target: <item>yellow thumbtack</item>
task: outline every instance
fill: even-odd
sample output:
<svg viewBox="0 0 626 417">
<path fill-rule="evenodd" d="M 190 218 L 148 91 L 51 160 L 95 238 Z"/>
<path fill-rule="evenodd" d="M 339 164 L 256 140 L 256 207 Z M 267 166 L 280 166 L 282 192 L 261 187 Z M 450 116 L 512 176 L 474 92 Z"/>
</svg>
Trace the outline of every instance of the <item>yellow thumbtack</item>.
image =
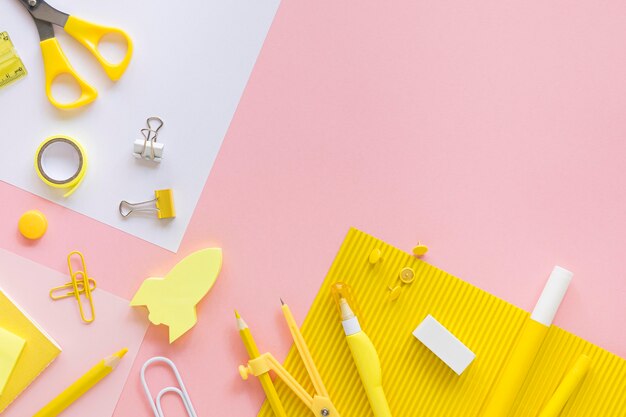
<svg viewBox="0 0 626 417">
<path fill-rule="evenodd" d="M 413 269 L 409 267 L 404 267 L 401 271 L 399 275 L 400 280 L 406 284 L 410 284 L 415 278 L 415 273 Z"/>
<path fill-rule="evenodd" d="M 392 287 L 388 287 L 389 291 L 390 291 L 389 296 L 390 301 L 394 301 L 398 299 L 400 295 L 401 291 L 401 287 L 400 286 L 399 286 Z"/>
<path fill-rule="evenodd" d="M 420 257 L 424 255 L 428 252 L 428 247 L 418 242 L 418 244 L 414 247 L 412 251 L 415 256 Z"/>
<path fill-rule="evenodd" d="M 381 258 L 382 254 L 381 250 L 377 248 L 376 248 L 372 250 L 369 256 L 369 260 L 370 264 L 375 264 L 379 262 Z"/>
<path fill-rule="evenodd" d="M 29 210 L 21 216 L 18 222 L 18 228 L 20 232 L 25 238 L 33 240 L 41 238 L 46 232 L 48 223 L 44 214 L 37 210 Z"/>
</svg>

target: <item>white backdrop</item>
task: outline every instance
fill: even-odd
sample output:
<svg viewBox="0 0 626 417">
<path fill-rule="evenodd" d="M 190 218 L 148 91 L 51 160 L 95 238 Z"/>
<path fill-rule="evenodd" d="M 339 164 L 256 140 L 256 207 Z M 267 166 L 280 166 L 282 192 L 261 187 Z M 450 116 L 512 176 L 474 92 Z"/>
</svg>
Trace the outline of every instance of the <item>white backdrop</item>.
<svg viewBox="0 0 626 417">
<path fill-rule="evenodd" d="M 111 82 L 92 55 L 59 27 L 55 29 L 61 46 L 78 73 L 100 93 L 97 101 L 81 110 L 68 112 L 56 109 L 47 100 L 44 90 L 43 67 L 37 31 L 28 12 L 15 0 L 3 1 L 0 11 L 0 31 L 8 31 L 29 73 L 28 77 L 0 90 L 0 141 L 3 151 L 0 155 L 0 179 L 41 196 L 172 251 L 177 250 L 279 4 L 279 0 L 206 0 L 195 2 L 129 0 L 50 0 L 50 4 L 62 11 L 93 22 L 124 29 L 134 40 L 134 54 L 130 66 L 119 82 Z M 84 181 L 72 196 L 64 200 L 62 191 L 50 188 L 37 177 L 33 165 L 35 151 L 42 140 L 58 133 L 78 139 L 85 149 L 89 164 Z M 123 219 L 117 210 L 120 200 L 135 202 L 153 199 L 155 189 L 173 188 L 177 213 L 174 220 L 159 220 L 155 217 L 136 216 Z M 159 133 L 159 141 L 165 144 L 163 160 L 159 165 L 137 160 L 132 155 L 133 140 L 142 138 L 140 132 L 148 116 L 160 116 L 166 123 Z"/>
</svg>

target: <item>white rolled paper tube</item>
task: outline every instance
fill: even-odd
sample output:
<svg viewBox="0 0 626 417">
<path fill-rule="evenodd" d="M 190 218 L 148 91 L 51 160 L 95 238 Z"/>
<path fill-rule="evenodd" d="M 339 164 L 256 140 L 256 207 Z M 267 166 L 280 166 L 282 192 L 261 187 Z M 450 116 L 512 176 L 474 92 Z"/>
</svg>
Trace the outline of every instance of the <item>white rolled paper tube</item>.
<svg viewBox="0 0 626 417">
<path fill-rule="evenodd" d="M 573 273 L 559 266 L 555 266 L 531 315 L 531 319 L 550 327 L 552 323 L 555 315 L 562 301 L 572 279 Z"/>
</svg>

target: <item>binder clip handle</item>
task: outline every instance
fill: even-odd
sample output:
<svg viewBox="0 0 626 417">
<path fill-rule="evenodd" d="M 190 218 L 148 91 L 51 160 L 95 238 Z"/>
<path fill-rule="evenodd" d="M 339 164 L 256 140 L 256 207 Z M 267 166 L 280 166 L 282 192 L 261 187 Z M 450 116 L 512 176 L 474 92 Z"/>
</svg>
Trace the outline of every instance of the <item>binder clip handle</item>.
<svg viewBox="0 0 626 417">
<path fill-rule="evenodd" d="M 143 207 L 149 204 L 153 203 L 157 201 L 157 198 L 151 200 L 138 203 L 130 203 L 124 200 L 121 201 L 119 205 L 119 210 L 120 214 L 124 217 L 128 217 L 131 213 L 136 212 L 156 212 L 158 208 L 154 207 Z"/>
<path fill-rule="evenodd" d="M 155 198 L 151 200 L 138 203 L 130 203 L 124 200 L 119 203 L 119 212 L 123 217 L 127 217 L 134 212 L 156 212 L 159 219 L 163 219 L 172 218 L 176 216 L 173 197 L 173 191 L 170 189 L 155 190 Z M 154 203 L 154 206 L 147 206 L 153 203 Z"/>
<path fill-rule="evenodd" d="M 153 131 L 155 134 L 163 127 L 164 123 L 162 119 L 158 117 L 154 116 L 148 118 L 146 122 L 149 130 Z M 157 124 L 157 126 L 153 128 L 153 122 Z M 155 138 L 156 140 L 156 135 Z"/>
</svg>

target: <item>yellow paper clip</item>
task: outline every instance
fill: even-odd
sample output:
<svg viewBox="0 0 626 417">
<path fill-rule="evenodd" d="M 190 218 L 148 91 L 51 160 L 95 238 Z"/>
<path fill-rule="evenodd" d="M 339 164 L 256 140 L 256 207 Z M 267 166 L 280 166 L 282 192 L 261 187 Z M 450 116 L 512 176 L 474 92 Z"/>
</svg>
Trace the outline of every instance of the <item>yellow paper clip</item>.
<svg viewBox="0 0 626 417">
<path fill-rule="evenodd" d="M 96 281 L 88 276 L 85 262 L 83 254 L 78 251 L 73 251 L 68 256 L 68 266 L 70 274 L 71 282 L 65 284 L 51 289 L 49 294 L 52 299 L 56 300 L 73 297 L 75 298 L 78 304 L 81 318 L 87 324 L 92 323 L 95 319 L 95 310 L 91 292 L 96 289 Z M 82 270 L 78 271 L 74 271 L 71 262 L 73 254 L 79 256 L 81 261 Z M 81 298 L 81 294 L 84 294 L 89 303 L 90 310 L 90 314 L 89 318 L 86 317 Z M 62 291 L 64 293 L 57 294 Z"/>
<path fill-rule="evenodd" d="M 174 218 L 176 215 L 174 204 L 173 193 L 172 189 L 164 189 L 162 190 L 156 190 L 154 199 L 148 201 L 137 203 L 130 203 L 126 201 L 121 201 L 119 207 L 119 213 L 124 217 L 130 216 L 129 215 L 134 212 L 156 212 L 159 219 Z M 155 203 L 155 207 L 141 207 L 152 203 Z"/>
<path fill-rule="evenodd" d="M 315 416 L 328 417 L 340 417 L 339 413 L 330 399 L 329 394 L 323 383 L 321 376 L 313 360 L 312 356 L 288 306 L 281 301 L 282 309 L 297 350 L 304 364 L 310 379 L 316 392 L 313 396 L 285 369 L 271 353 L 265 353 L 253 359 L 249 360 L 247 366 L 239 365 L 239 371 L 242 379 L 247 380 L 250 374 L 258 376 L 268 373 L 271 369 L 288 387 L 312 412 Z"/>
</svg>

